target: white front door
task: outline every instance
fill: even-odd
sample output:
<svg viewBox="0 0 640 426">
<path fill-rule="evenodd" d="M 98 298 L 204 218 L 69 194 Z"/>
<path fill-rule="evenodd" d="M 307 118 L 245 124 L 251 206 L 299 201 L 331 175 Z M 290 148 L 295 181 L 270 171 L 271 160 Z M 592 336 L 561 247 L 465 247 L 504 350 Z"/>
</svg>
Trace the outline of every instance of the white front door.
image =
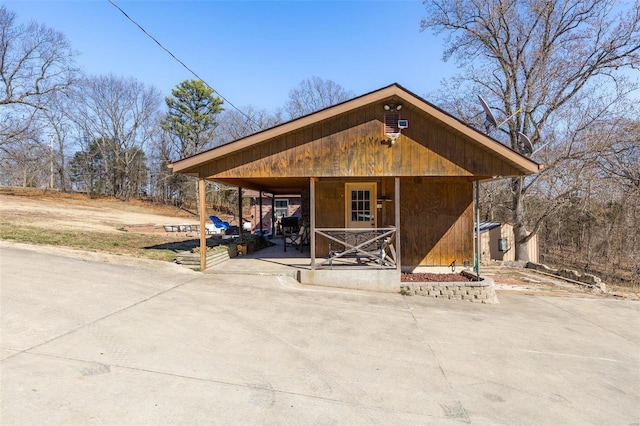
<svg viewBox="0 0 640 426">
<path fill-rule="evenodd" d="M 346 194 L 345 198 L 346 202 L 346 217 L 345 224 L 347 228 L 375 228 L 377 223 L 376 218 L 376 208 L 377 200 L 376 183 L 367 182 L 363 183 L 345 183 Z"/>
</svg>

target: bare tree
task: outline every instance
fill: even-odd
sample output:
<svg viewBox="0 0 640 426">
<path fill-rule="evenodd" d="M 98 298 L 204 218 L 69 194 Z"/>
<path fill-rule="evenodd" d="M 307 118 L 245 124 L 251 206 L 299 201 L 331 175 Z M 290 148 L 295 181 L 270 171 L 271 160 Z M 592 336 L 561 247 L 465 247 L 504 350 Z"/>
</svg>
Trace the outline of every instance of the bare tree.
<svg viewBox="0 0 640 426">
<path fill-rule="evenodd" d="M 603 149 L 588 153 L 593 158 L 574 164 L 567 172 L 564 178 L 574 189 L 566 203 L 551 214 L 542 226 L 545 258 L 552 263 L 570 265 L 599 275 L 608 280 L 632 281 L 639 278 L 636 271 L 640 264 L 640 182 L 638 174 L 640 167 L 640 128 L 635 121 L 618 120 L 608 123 L 602 123 L 601 129 L 592 135 L 590 143 Z"/>
<path fill-rule="evenodd" d="M 50 161 L 50 151 L 47 145 L 39 140 L 36 132 L 31 129 L 21 133 L 20 137 L 15 138 L 12 143 L 1 146 L 2 155 L 0 157 L 0 183 L 5 185 L 37 188 L 47 186 L 49 175 L 47 172 Z"/>
<path fill-rule="evenodd" d="M 226 110 L 221 113 L 216 131 L 217 144 L 219 145 L 234 141 L 250 135 L 254 133 L 277 125 L 283 122 L 282 114 L 279 110 L 273 113 L 263 109 L 256 109 L 251 106 L 243 107 L 241 113 L 233 109 Z"/>
<path fill-rule="evenodd" d="M 24 25 L 17 25 L 15 14 L 2 5 L 0 11 L 0 145 L 12 142 L 33 123 L 37 111 L 43 108 L 43 100 L 48 95 L 68 88 L 76 81 L 77 71 L 74 63 L 75 53 L 64 35 L 43 25 L 34 22 Z"/>
<path fill-rule="evenodd" d="M 77 127 L 74 123 L 72 115 L 74 110 L 71 98 L 60 92 L 56 92 L 47 96 L 45 108 L 41 110 L 41 138 L 47 137 L 49 143 L 51 167 L 50 172 L 52 176 L 50 178 L 54 186 L 63 191 L 69 190 L 69 176 L 67 168 L 67 158 L 72 154 L 71 150 L 75 144 L 73 140 L 77 140 Z"/>
<path fill-rule="evenodd" d="M 145 163 L 145 149 L 158 122 L 158 116 L 161 99 L 159 92 L 153 87 L 146 87 L 135 79 L 123 79 L 111 75 L 86 78 L 76 96 L 78 111 L 74 114 L 76 122 L 83 128 L 88 142 L 96 143 L 102 158 L 110 161 L 104 161 L 105 172 L 111 176 L 106 195 L 128 199 L 140 191 L 140 169 Z"/>
<path fill-rule="evenodd" d="M 556 134 L 561 128 L 554 125 L 556 115 L 566 114 L 571 101 L 585 105 L 591 95 L 618 88 L 622 94 L 634 89 L 621 71 L 640 67 L 640 2 L 635 2 L 629 9 L 621 10 L 622 6 L 611 0 L 561 0 L 557 1 L 533 0 L 519 2 L 507 0 L 483 0 L 469 1 L 447 0 L 425 1 L 427 15 L 421 22 L 421 29 L 447 34 L 444 59 L 454 58 L 465 69 L 454 86 L 476 94 L 482 93 L 497 110 L 501 117 L 512 117 L 506 121 L 506 143 L 514 149 L 527 155 L 553 138 L 561 145 L 578 139 L 569 134 L 562 136 Z M 534 234 L 528 235 L 525 227 L 527 223 L 526 196 L 533 184 L 537 184 L 538 178 L 516 178 L 511 181 L 512 202 L 510 208 L 516 236 L 516 255 L 518 260 L 529 260 L 526 241 Z M 525 141 L 518 133 L 527 135 L 534 149 L 527 149 Z M 543 174 L 553 173 L 554 167 L 548 167 Z M 557 186 L 561 198 L 565 188 Z M 596 124 L 595 113 L 590 123 Z"/>
<path fill-rule="evenodd" d="M 611 178 L 617 181 L 626 194 L 635 194 L 640 193 L 640 119 L 635 121 L 623 120 L 625 121 L 615 123 L 615 132 L 603 134 L 601 154 L 597 159 L 602 170 Z"/>
<path fill-rule="evenodd" d="M 148 159 L 150 174 L 150 182 L 151 196 L 155 199 L 165 203 L 181 204 L 184 200 L 184 178 L 181 174 L 176 174 L 167 166 L 180 156 L 176 146 L 174 136 L 167 131 L 158 126 L 154 131 Z"/>
<path fill-rule="evenodd" d="M 354 94 L 350 91 L 345 90 L 342 86 L 331 80 L 324 80 L 316 76 L 311 77 L 311 78 L 301 81 L 297 87 L 290 90 L 287 102 L 285 106 L 285 110 L 291 119 L 297 118 L 353 98 Z"/>
</svg>

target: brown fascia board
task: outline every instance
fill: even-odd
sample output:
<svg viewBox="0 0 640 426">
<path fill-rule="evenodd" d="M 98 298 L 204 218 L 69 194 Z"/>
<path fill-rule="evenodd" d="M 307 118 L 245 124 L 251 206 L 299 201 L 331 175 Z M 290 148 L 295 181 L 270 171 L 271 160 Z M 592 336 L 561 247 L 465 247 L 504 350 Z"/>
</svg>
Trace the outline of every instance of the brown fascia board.
<svg viewBox="0 0 640 426">
<path fill-rule="evenodd" d="M 470 126 L 399 85 L 395 83 L 388 86 L 341 103 L 259 132 L 246 137 L 209 150 L 177 161 L 168 166 L 176 172 L 191 174 L 197 174 L 197 168 L 202 164 L 262 142 L 339 115 L 369 104 L 394 97 L 400 98 L 418 108 L 488 149 L 498 154 L 513 163 L 526 174 L 537 173 L 543 166 L 516 152 L 490 137 Z"/>
</svg>

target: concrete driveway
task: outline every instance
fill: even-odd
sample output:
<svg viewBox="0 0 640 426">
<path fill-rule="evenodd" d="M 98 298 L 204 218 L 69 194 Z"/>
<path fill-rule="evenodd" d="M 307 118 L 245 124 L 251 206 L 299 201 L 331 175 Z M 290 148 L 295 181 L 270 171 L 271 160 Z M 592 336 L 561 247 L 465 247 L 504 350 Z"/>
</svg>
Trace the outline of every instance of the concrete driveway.
<svg viewBox="0 0 640 426">
<path fill-rule="evenodd" d="M 60 424 L 395 424 L 640 424 L 640 302 L 597 299 L 534 297 L 511 293 L 499 293 L 500 305 L 489 305 L 301 286 L 289 277 L 202 274 L 169 264 L 100 255 L 79 255 L 56 249 L 34 249 L 4 242 L 0 244 L 1 316 L 1 424 L 6 425 Z"/>
</svg>

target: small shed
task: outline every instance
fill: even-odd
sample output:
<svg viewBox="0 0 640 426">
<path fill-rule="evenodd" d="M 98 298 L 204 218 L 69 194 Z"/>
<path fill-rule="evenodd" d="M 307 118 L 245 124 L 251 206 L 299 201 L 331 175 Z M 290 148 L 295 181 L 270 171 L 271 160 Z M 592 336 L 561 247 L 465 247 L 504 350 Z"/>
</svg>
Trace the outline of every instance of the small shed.
<svg viewBox="0 0 640 426">
<path fill-rule="evenodd" d="M 489 222 L 481 222 L 479 227 L 480 233 L 480 259 L 482 263 L 486 264 L 490 261 L 515 261 L 515 236 L 512 224 L 507 223 Z M 527 243 L 529 247 L 528 250 L 532 262 L 537 263 L 539 255 L 538 240 L 538 236 L 534 235 Z"/>
<path fill-rule="evenodd" d="M 451 265 L 452 261 L 474 263 L 474 189 L 481 181 L 499 177 L 523 176 L 537 173 L 542 166 L 465 123 L 397 84 L 383 88 L 176 162 L 171 165 L 174 171 L 198 177 L 202 193 L 206 179 L 244 188 L 275 194 L 308 194 L 302 201 L 303 220 L 308 221 L 310 230 L 310 266 L 301 271 L 304 280 L 313 283 L 336 279 L 355 280 L 383 285 L 400 280 L 400 272 Z M 338 271 L 333 260 L 340 255 L 366 255 L 365 248 L 384 242 L 384 259 L 353 266 L 362 270 L 350 274 Z M 206 268 L 206 257 L 202 255 L 202 269 Z M 206 243 L 202 234 L 201 245 Z"/>
</svg>

